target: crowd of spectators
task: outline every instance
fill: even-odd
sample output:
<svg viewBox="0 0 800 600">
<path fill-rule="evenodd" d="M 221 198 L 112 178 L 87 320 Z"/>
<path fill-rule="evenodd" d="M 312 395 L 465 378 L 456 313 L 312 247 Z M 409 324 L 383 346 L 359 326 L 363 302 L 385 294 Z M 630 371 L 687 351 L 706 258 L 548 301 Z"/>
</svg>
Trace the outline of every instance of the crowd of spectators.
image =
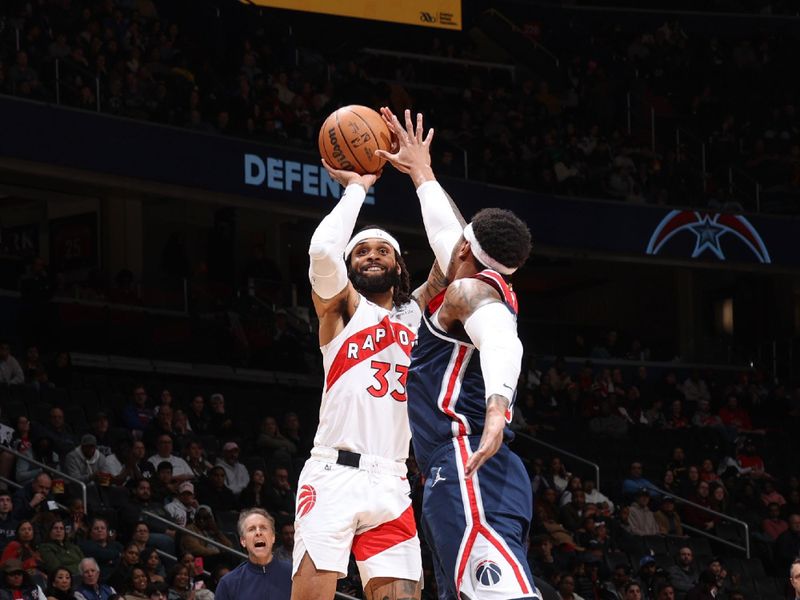
<svg viewBox="0 0 800 600">
<path fill-rule="evenodd" d="M 195 394 L 180 401 L 164 388 L 152 399 L 144 385 L 134 385 L 124 406 L 99 410 L 82 423 L 83 408 L 62 394 L 52 403 L 32 403 L 30 374 L 35 362 L 31 354 L 20 364 L 3 342 L 0 354 L 0 443 L 19 453 L 0 452 L 0 476 L 20 487 L 0 485 L 0 563 L 5 573 L 22 573 L 25 586 L 36 586 L 55 598 L 87 598 L 107 600 L 112 594 L 148 598 L 148 588 L 162 591 L 174 600 L 212 600 L 216 581 L 240 560 L 224 550 L 237 546 L 236 520 L 241 507 L 262 507 L 275 516 L 278 542 L 276 554 L 285 559 L 292 555 L 296 476 L 310 449 L 310 439 L 297 414 L 281 408 L 280 429 L 274 416 L 264 416 L 256 432 L 227 408 L 223 393 Z M 24 402 L 14 402 L 20 393 L 28 399 Z M 7 581 L 0 583 L 0 589 L 10 589 Z M 86 487 L 85 503 L 80 481 Z M 44 470 L 39 463 L 56 470 Z"/>
<path fill-rule="evenodd" d="M 800 550 L 800 481 L 790 460 L 795 443 L 784 434 L 798 414 L 799 391 L 765 383 L 754 373 L 740 373 L 732 380 L 722 371 L 676 373 L 672 370 L 652 377 L 647 369 L 602 368 L 587 361 L 580 369 L 561 360 L 541 366 L 532 358 L 523 370 L 519 401 L 512 426 L 520 435 L 515 447 L 528 463 L 535 500 L 529 557 L 534 573 L 557 589 L 563 598 L 628 598 L 626 590 L 636 586 L 643 598 L 697 597 L 703 587 L 715 587 L 729 598 L 772 598 L 782 593 L 788 566 Z M 296 477 L 311 448 L 310 430 L 292 406 L 267 402 L 249 410 L 218 392 L 173 394 L 169 387 L 132 386 L 123 404 L 100 404 L 92 413 L 72 401 L 84 397 L 75 389 L 87 384 L 79 372 L 58 378 L 66 393 L 46 395 L 33 378 L 45 361 L 30 351 L 24 360 L 15 359 L 7 344 L 0 344 L 0 368 L 4 397 L 0 438 L 23 457 L 0 452 L 0 475 L 22 486 L 0 495 L 0 542 L 3 566 L 21 564 L 25 580 L 42 588 L 86 585 L 129 594 L 145 593 L 148 585 L 163 584 L 182 600 L 213 593 L 215 580 L 239 560 L 220 548 L 234 547 L 237 510 L 258 505 L 274 515 L 277 525 L 276 556 L 291 557 Z M 603 464 L 602 489 L 596 488 L 594 478 L 578 476 L 581 466 L 569 457 L 523 446 L 528 436 L 549 440 Z M 749 524 L 753 560 L 701 536 L 701 531 L 742 545 L 737 519 Z M 415 509 L 419 510 L 425 475 L 409 460 L 409 478 Z M 611 336 L 591 351 L 603 362 L 619 354 Z M 51 403 L 13 403 L 23 390 L 33 390 Z M 354 568 L 339 589 L 359 596 L 360 584 Z M 46 472 L 27 457 L 66 473 L 69 480 Z M 427 598 L 436 598 L 428 556 Z M 77 480 L 87 485 L 87 505 L 83 501 Z M 157 551 L 177 557 L 174 566 Z"/>
<path fill-rule="evenodd" d="M 316 35 L 316 23 L 309 16 L 291 22 L 286 13 L 232 7 L 234 3 L 208 2 L 190 19 L 177 4 L 154 0 L 75 1 L 71 2 L 7 2 L 0 12 L 0 89 L 13 95 L 44 100 L 56 99 L 66 105 L 266 142 L 314 149 L 319 125 L 335 106 L 351 103 L 421 109 L 439 134 L 435 160 L 438 173 L 464 177 L 466 151 L 469 178 L 542 192 L 611 198 L 639 202 L 736 208 L 751 201 L 751 195 L 730 194 L 728 167 L 744 171 L 765 189 L 796 192 L 800 183 L 800 148 L 796 110 L 799 88 L 785 79 L 797 50 L 797 37 L 764 29 L 756 34 L 711 35 L 684 30 L 679 19 L 632 31 L 615 20 L 613 11 L 601 19 L 572 13 L 545 21 L 518 16 L 520 34 L 554 52 L 552 69 L 532 68 L 516 57 L 506 59 L 519 69 L 513 80 L 501 69 L 496 71 L 366 54 L 353 41 L 332 47 Z M 356 22 L 339 24 L 363 45 L 414 51 L 417 55 L 481 61 L 491 57 L 466 34 L 420 31 L 387 36 L 383 28 L 373 33 Z M 682 126 L 695 136 L 676 148 L 674 127 Z M 708 170 L 703 181 L 699 146 L 693 139 L 706 141 Z M 659 120 L 653 148 L 650 106 Z"/>
</svg>

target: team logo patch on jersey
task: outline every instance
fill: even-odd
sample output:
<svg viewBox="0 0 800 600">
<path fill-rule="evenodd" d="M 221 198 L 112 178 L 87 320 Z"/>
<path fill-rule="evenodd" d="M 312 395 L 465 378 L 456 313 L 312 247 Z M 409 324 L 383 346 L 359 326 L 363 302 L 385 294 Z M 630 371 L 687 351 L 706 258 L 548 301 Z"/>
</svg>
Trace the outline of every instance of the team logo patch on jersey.
<svg viewBox="0 0 800 600">
<path fill-rule="evenodd" d="M 480 584 L 484 586 L 491 586 L 497 584 L 500 580 L 502 576 L 502 571 L 496 563 L 490 560 L 484 560 L 477 565 L 475 572 L 475 577 Z"/>
<path fill-rule="evenodd" d="M 301 518 L 310 512 L 315 505 L 317 496 L 314 488 L 310 485 L 305 484 L 301 487 L 299 491 L 297 503 L 297 517 Z"/>
</svg>

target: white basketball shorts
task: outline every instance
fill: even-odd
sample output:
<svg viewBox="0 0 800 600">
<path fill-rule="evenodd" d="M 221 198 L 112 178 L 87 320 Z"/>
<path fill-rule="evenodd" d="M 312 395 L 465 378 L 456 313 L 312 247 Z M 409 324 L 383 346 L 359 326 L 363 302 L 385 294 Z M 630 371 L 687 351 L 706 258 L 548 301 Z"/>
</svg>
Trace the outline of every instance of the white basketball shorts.
<svg viewBox="0 0 800 600">
<path fill-rule="evenodd" d="M 301 473 L 298 484 L 293 559 L 293 577 L 306 551 L 318 570 L 336 571 L 341 579 L 346 576 L 351 549 L 355 557 L 364 587 L 374 576 L 420 581 L 422 573 L 420 548 L 410 496 L 406 465 L 379 457 L 362 454 L 359 468 L 336 464 L 337 451 L 329 448 L 314 448 Z"/>
</svg>

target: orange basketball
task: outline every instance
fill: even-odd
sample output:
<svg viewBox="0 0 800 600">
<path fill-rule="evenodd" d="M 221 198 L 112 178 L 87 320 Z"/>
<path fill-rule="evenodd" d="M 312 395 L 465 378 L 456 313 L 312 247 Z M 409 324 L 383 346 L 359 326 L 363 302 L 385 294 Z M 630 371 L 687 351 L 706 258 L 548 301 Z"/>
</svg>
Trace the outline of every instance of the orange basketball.
<svg viewBox="0 0 800 600">
<path fill-rule="evenodd" d="M 322 125 L 319 135 L 318 142 L 320 153 L 329 165 L 337 169 L 354 171 L 360 174 L 375 173 L 381 169 L 385 161 L 374 154 L 377 149 L 390 150 L 391 144 L 389 131 L 378 112 L 362 105 L 351 105 L 340 108 L 331 114 Z"/>
</svg>

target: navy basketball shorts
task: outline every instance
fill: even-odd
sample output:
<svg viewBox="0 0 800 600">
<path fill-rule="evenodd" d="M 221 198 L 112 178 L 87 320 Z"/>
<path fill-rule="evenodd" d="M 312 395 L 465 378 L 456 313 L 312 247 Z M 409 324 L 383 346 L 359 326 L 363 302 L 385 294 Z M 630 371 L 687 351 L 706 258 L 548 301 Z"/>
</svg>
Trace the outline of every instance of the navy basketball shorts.
<svg viewBox="0 0 800 600">
<path fill-rule="evenodd" d="M 541 598 L 534 584 L 526 559 L 527 538 L 532 512 L 532 495 L 530 481 L 520 459 L 505 445 L 469 479 L 464 478 L 464 468 L 467 460 L 479 443 L 479 437 L 455 437 L 451 443 L 442 446 L 433 454 L 425 485 L 422 514 L 422 527 L 433 554 L 440 599 L 505 600 L 520 598 Z"/>
</svg>

